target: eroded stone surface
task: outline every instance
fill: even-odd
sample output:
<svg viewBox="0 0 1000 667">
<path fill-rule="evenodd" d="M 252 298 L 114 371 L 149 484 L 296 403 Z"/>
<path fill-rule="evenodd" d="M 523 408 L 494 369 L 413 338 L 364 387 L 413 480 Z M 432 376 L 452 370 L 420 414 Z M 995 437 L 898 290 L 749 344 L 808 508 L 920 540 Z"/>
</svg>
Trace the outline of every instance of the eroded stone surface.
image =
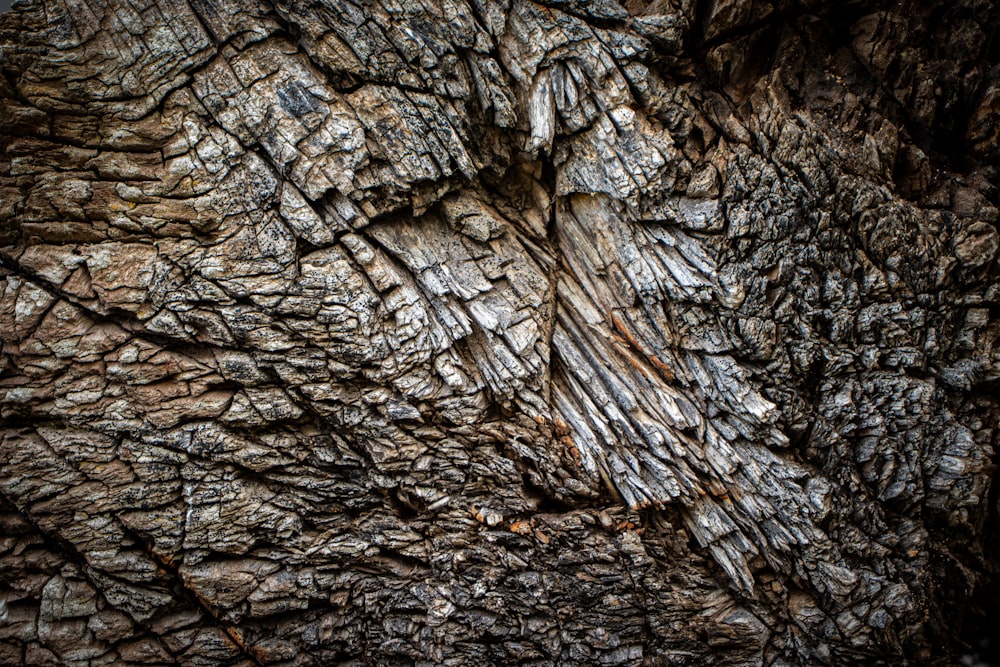
<svg viewBox="0 0 1000 667">
<path fill-rule="evenodd" d="M 999 412 L 997 173 L 996 11 L 989 2 L 864 8 L 826 3 L 441 0 L 427 3 L 159 2 L 142 6 L 108 3 L 24 2 L 0 20 L 0 328 L 3 332 L 0 386 L 0 662 L 20 664 L 694 664 L 839 664 L 947 660 L 970 597 L 994 570 L 983 539 L 995 527 L 989 492 Z"/>
</svg>

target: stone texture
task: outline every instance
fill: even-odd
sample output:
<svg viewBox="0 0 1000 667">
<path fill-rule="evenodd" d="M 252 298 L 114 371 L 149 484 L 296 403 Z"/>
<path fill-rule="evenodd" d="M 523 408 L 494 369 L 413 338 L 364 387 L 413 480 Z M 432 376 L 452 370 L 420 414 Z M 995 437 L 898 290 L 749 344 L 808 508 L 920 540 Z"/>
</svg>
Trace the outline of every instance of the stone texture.
<svg viewBox="0 0 1000 667">
<path fill-rule="evenodd" d="M 1000 281 L 997 9 L 988 1 L 874 3 L 759 1 L 406 0 L 402 2 L 21 0 L 0 24 L 0 663 L 37 665 L 618 664 L 948 664 L 997 574 L 994 457 L 1000 420 Z"/>
</svg>

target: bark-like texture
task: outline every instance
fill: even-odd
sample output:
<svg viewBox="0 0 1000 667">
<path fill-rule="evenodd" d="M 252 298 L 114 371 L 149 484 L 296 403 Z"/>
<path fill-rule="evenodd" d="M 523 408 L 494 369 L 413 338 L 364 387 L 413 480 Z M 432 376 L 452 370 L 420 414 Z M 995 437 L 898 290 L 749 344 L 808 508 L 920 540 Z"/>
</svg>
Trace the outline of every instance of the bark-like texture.
<svg viewBox="0 0 1000 667">
<path fill-rule="evenodd" d="M 1000 385 L 998 246 L 1000 12 L 990 1 L 550 0 L 153 0 L 22 2 L 0 21 L 0 327 L 3 331 L 0 435 L 0 664 L 704 664 L 747 665 L 948 663 L 976 592 L 995 574 L 995 496 L 990 496 Z"/>
</svg>

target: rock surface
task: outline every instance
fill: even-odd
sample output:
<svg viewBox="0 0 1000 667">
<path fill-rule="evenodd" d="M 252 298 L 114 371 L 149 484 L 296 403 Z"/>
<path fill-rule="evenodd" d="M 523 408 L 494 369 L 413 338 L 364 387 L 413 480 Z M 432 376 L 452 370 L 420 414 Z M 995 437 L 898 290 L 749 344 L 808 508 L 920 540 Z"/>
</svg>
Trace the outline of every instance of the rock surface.
<svg viewBox="0 0 1000 667">
<path fill-rule="evenodd" d="M 997 497 L 992 482 L 1000 419 L 1000 189 L 1000 10 L 989 0 L 877 3 L 801 0 L 407 0 L 20 1 L 0 25 L 0 664 L 404 665 L 948 664 L 962 648 L 961 629 L 997 575 Z"/>
</svg>

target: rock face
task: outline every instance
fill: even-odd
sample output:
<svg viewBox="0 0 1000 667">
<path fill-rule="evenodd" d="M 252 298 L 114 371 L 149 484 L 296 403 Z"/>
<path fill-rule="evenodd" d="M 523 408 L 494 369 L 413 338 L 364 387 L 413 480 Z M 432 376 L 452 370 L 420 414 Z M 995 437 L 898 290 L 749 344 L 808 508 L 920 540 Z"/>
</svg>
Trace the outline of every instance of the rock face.
<svg viewBox="0 0 1000 667">
<path fill-rule="evenodd" d="M 990 492 L 999 418 L 1000 9 L 988 0 L 865 2 L 806 0 L 406 0 L 22 1 L 0 20 L 0 438 L 0 664 L 160 664 L 745 665 L 950 664 L 974 601 L 996 573 L 996 495 Z"/>
</svg>

